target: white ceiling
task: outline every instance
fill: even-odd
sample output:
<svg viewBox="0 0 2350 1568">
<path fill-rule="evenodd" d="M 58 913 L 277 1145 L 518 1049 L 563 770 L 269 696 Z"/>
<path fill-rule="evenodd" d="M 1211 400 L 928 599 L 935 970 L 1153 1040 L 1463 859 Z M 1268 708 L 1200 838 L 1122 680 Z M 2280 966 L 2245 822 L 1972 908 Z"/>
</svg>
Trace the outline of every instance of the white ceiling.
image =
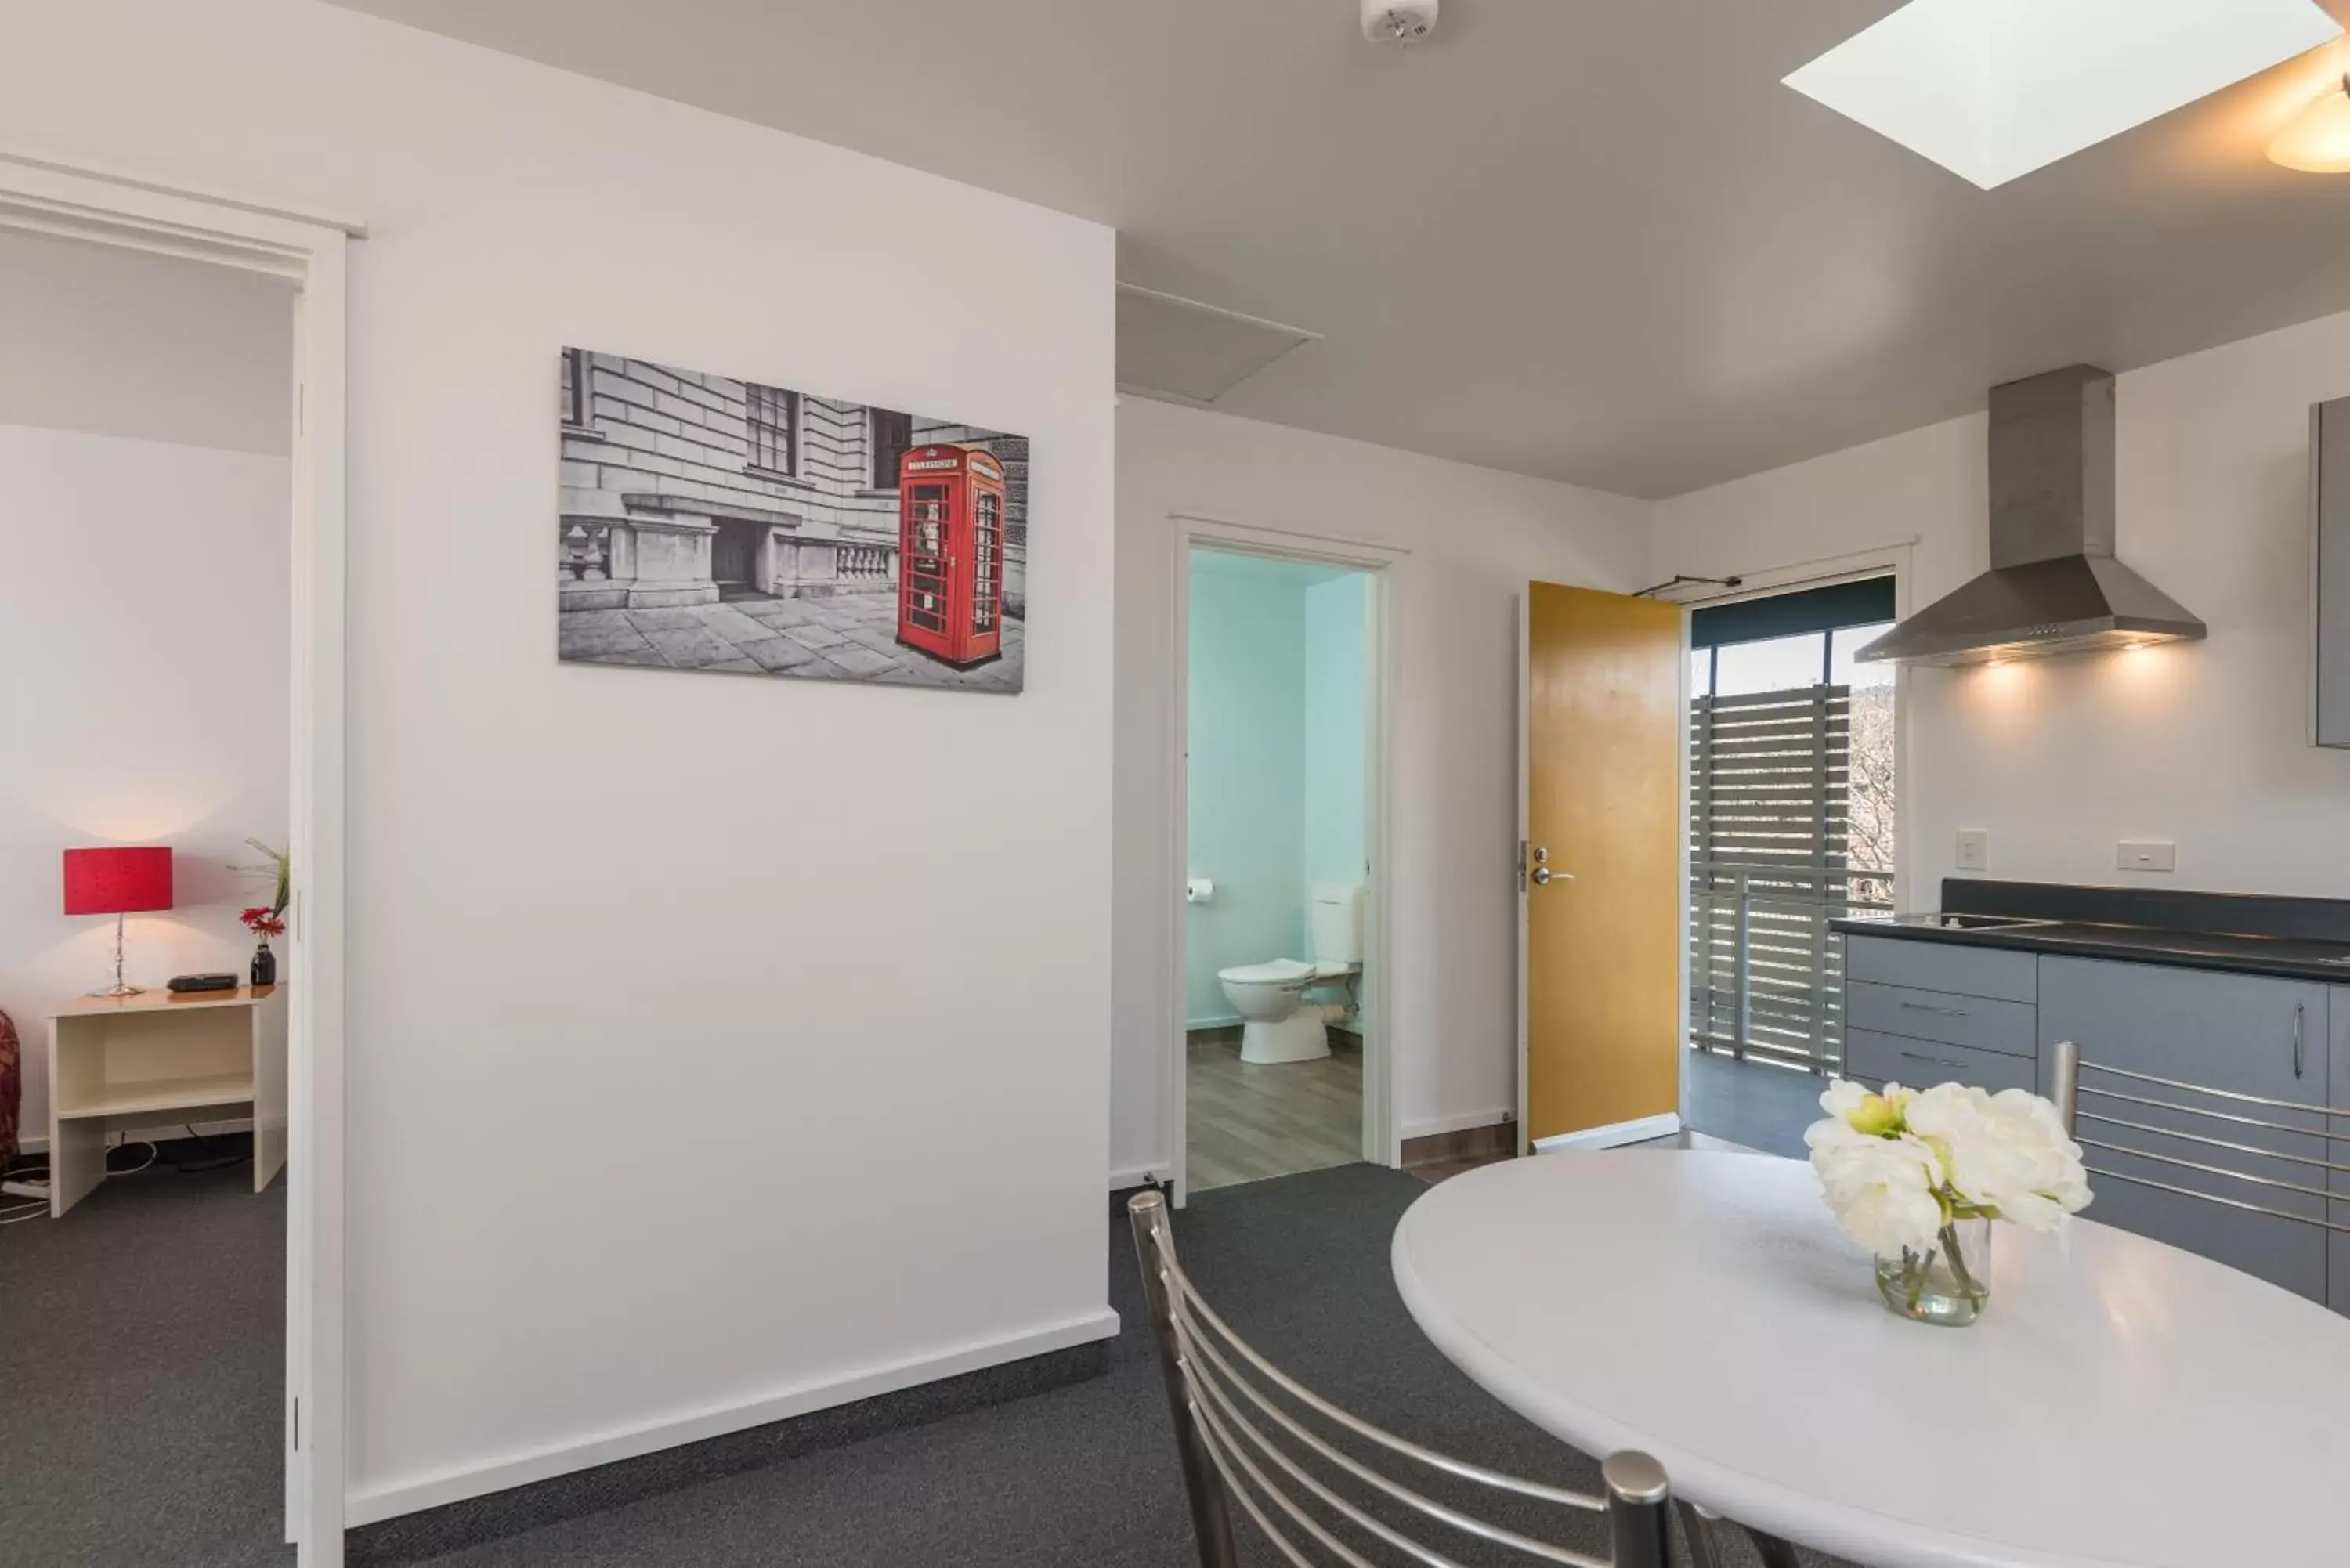
<svg viewBox="0 0 2350 1568">
<path fill-rule="evenodd" d="M 1988 192 L 1780 85 L 1789 72 L 1898 7 L 1891 0 L 1446 0 L 1437 38 L 1411 51 L 1364 44 L 1353 0 L 337 0 L 360 9 L 921 168 L 1118 226 L 1126 281 L 1321 333 L 1215 402 L 1236 413 L 1648 497 L 1674 493 L 1978 408 L 1989 384 L 2082 359 L 2118 371 L 2350 306 L 2350 181 L 2287 172 L 2261 157 L 2272 130 L 2350 64 L 2350 46 L 2335 44 Z"/>
</svg>

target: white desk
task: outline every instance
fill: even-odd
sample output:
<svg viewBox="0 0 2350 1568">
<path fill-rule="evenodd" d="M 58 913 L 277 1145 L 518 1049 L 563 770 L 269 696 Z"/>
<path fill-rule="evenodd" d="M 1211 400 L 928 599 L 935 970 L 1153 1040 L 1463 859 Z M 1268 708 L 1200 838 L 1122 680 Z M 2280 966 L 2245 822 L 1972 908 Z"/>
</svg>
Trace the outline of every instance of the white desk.
<svg viewBox="0 0 2350 1568">
<path fill-rule="evenodd" d="M 1638 1448 L 1663 1462 L 1677 1494 L 1744 1523 L 1875 1568 L 2339 1568 L 2350 1556 L 2338 1493 L 2350 1470 L 2350 1320 L 2238 1272 L 2131 1234 L 2078 1220 L 2054 1238 L 1999 1225 L 1991 1248 L 1992 1301 L 1978 1325 L 1952 1330 L 1898 1320 L 1878 1303 L 1867 1258 L 1837 1233 L 1807 1164 L 1743 1154 L 1627 1150 L 1549 1155 L 1491 1166 L 1446 1181 L 1414 1201 L 1392 1241 L 1393 1272 L 1408 1309 L 1435 1344 L 1478 1383 L 1537 1425 L 1588 1454 Z"/>
<path fill-rule="evenodd" d="M 122 998 L 89 998 L 51 1015 L 48 1062 L 51 1217 L 60 1217 L 105 1179 L 107 1134 L 177 1123 L 250 1117 L 254 1126 L 254 1191 L 262 1191 L 284 1165 L 286 1152 L 287 1064 L 286 990 L 283 986 L 180 995 L 160 991 Z"/>
</svg>

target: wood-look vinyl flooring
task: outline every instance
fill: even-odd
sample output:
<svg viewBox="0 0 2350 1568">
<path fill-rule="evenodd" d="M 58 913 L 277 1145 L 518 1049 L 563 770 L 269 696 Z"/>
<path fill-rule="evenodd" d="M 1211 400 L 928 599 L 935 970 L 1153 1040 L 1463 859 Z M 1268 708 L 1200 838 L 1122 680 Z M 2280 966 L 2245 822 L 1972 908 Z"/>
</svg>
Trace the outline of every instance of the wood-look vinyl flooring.
<svg viewBox="0 0 2350 1568">
<path fill-rule="evenodd" d="M 1236 1028 L 1196 1031 L 1187 1040 L 1187 1152 L 1190 1187 L 1195 1191 L 1356 1162 L 1361 1158 L 1362 1054 L 1354 1036 L 1333 1030 L 1331 1056 L 1308 1062 L 1266 1064 L 1243 1063 L 1239 1056 L 1240 1031 Z"/>
</svg>

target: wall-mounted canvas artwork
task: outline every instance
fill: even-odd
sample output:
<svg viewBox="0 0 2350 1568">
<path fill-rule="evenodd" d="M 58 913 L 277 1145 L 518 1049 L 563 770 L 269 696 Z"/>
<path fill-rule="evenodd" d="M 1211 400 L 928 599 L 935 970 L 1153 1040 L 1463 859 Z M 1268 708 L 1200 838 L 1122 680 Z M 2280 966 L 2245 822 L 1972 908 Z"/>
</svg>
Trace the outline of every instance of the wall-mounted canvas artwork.
<svg viewBox="0 0 2350 1568">
<path fill-rule="evenodd" d="M 1028 440 L 939 419 L 576 348 L 560 355 L 559 655 L 563 660 L 1018 692 L 1024 672 Z"/>
</svg>

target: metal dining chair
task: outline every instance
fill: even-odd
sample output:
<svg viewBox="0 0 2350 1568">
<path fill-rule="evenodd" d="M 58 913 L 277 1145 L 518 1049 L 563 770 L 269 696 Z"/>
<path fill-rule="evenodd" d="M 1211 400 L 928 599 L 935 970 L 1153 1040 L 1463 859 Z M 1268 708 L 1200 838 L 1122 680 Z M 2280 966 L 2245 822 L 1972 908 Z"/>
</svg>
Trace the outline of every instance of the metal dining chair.
<svg viewBox="0 0 2350 1568">
<path fill-rule="evenodd" d="M 1375 1568 L 1350 1542 L 1378 1543 L 1428 1568 L 1461 1568 L 1456 1560 L 1428 1541 L 1466 1536 L 1523 1559 L 1582 1568 L 1668 1568 L 1669 1488 L 1662 1467 L 1647 1454 L 1620 1450 L 1603 1461 L 1604 1498 L 1521 1479 L 1445 1455 L 1376 1427 L 1316 1395 L 1281 1370 L 1232 1330 L 1203 1299 L 1177 1258 L 1164 1198 L 1153 1190 L 1135 1195 L 1128 1207 L 1202 1568 L 1238 1568 L 1232 1508 L 1236 1502 L 1287 1562 L 1300 1568 Z M 1585 1515 L 1605 1515 L 1612 1545 L 1607 1557 L 1539 1540 L 1438 1501 L 1381 1469 L 1376 1459 L 1404 1474 L 1429 1469 L 1481 1489 Z M 1352 1438 L 1363 1457 L 1343 1450 L 1324 1433 Z M 1357 1491 L 1351 1499 L 1330 1483 L 1341 1479 Z M 1363 1504 L 1384 1499 L 1383 1518 Z M 1409 1524 L 1413 1514 L 1443 1529 Z"/>
<path fill-rule="evenodd" d="M 2066 1039 L 2054 1044 L 2051 1099 L 2068 1135 L 2085 1151 L 2119 1155 L 2182 1173 L 2178 1182 L 2083 1161 L 2089 1174 L 2332 1231 L 2350 1233 L 2350 1225 L 2325 1217 L 2332 1203 L 2350 1203 L 2350 1193 L 2327 1190 L 2328 1173 L 2350 1174 L 2350 1167 L 2324 1158 L 2241 1140 L 2257 1135 L 2243 1129 L 2293 1135 L 2297 1140 L 2320 1140 L 2350 1133 L 2350 1110 L 2216 1088 L 2085 1060 L 2076 1041 Z M 2286 1164 L 2316 1171 L 2306 1183 L 2237 1168 L 2230 1162 L 2239 1157 Z M 2245 1197 L 2231 1197 L 2182 1183 L 2189 1172 L 2245 1184 Z M 2260 1195 L 2288 1193 L 2317 1200 L 2319 1214 L 2303 1213 L 2253 1199 Z M 2095 1132 L 2109 1128 L 2167 1141 L 2161 1147 L 2113 1142 L 2084 1132 L 2083 1123 Z M 2197 1132 L 2159 1125 L 2153 1117 L 2167 1115 L 2196 1118 Z"/>
</svg>

